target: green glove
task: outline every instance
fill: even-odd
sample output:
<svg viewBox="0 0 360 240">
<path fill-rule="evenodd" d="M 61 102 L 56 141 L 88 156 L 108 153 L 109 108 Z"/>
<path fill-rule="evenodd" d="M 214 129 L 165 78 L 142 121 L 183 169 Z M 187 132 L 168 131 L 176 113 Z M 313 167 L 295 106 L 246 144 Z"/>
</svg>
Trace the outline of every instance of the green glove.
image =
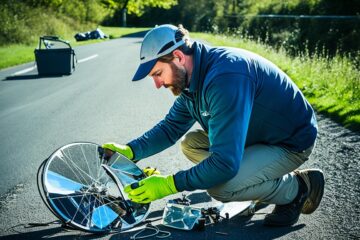
<svg viewBox="0 0 360 240">
<path fill-rule="evenodd" d="M 147 167 L 143 169 L 144 174 L 148 177 L 154 175 L 159 175 L 161 174 L 159 170 L 156 169 L 158 168 L 149 167 Z"/>
<path fill-rule="evenodd" d="M 114 143 L 113 142 L 109 142 L 102 145 L 102 148 L 110 150 L 114 152 L 117 152 L 123 155 L 129 159 L 132 160 L 134 157 L 134 155 L 131 148 L 127 145 L 123 145 Z"/>
<path fill-rule="evenodd" d="M 176 188 L 174 183 L 174 179 L 172 175 L 165 176 L 159 175 L 153 175 L 140 181 L 139 182 L 139 187 L 132 189 L 130 185 L 125 186 L 124 191 L 127 193 L 130 200 L 137 203 L 141 203 L 145 204 L 164 197 L 178 192 Z"/>
</svg>

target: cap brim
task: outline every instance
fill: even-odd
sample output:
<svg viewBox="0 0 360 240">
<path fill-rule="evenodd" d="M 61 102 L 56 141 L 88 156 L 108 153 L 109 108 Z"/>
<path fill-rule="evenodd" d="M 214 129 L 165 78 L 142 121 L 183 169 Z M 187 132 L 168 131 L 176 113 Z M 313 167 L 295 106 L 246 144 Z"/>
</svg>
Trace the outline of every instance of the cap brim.
<svg viewBox="0 0 360 240">
<path fill-rule="evenodd" d="M 157 61 L 157 59 L 154 59 L 150 61 L 145 63 L 140 64 L 140 65 L 137 70 L 132 80 L 132 81 L 136 81 L 141 80 L 147 76 L 150 72 L 156 63 Z"/>
</svg>

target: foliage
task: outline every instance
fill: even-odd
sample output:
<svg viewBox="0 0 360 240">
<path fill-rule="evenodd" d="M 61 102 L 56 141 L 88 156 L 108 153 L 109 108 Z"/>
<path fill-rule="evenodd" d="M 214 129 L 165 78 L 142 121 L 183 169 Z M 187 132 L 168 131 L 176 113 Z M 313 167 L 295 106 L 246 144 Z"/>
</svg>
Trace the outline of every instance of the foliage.
<svg viewBox="0 0 360 240">
<path fill-rule="evenodd" d="M 82 32 L 92 30 L 98 25 L 104 22 L 111 22 L 109 19 L 119 19 L 117 14 L 123 7 L 127 8 L 129 13 L 138 16 L 142 15 L 147 9 L 152 7 L 168 9 L 177 4 L 177 0 L 75 0 L 1 0 L 0 17 L 0 45 L 17 44 L 21 43 L 30 44 L 34 42 L 40 35 L 63 35 L 70 31 L 76 30 Z"/>
<path fill-rule="evenodd" d="M 150 9 L 143 15 L 139 18 L 132 16 L 128 18 L 128 24 L 134 26 L 153 26 L 156 24 L 171 23 L 176 24 L 182 23 L 184 26 L 193 31 L 206 31 L 216 33 L 227 33 L 236 32 L 240 35 L 246 35 L 256 39 L 260 38 L 264 42 L 270 45 L 279 47 L 285 47 L 288 52 L 294 55 L 307 51 L 314 53 L 325 51 L 330 55 L 335 55 L 338 53 L 355 53 L 360 50 L 360 4 L 359 0 L 338 1 L 334 0 L 294 0 L 290 1 L 276 0 L 197 0 L 195 5 L 192 0 L 179 0 L 177 5 L 166 11 L 155 8 Z M 347 15 L 358 16 L 357 18 L 349 19 L 314 18 L 310 19 L 306 18 L 272 18 L 258 17 L 265 14 L 294 15 Z"/>
<path fill-rule="evenodd" d="M 79 0 L 75 1 L 71 0 L 62 0 L 62 4 L 59 6 L 58 10 L 61 14 L 69 17 L 83 23 L 90 22 L 99 24 L 110 12 L 110 10 L 106 8 L 106 6 L 102 4 L 97 0 Z"/>
<path fill-rule="evenodd" d="M 102 1 L 112 12 L 103 20 L 102 24 L 110 26 L 119 26 L 125 24 L 121 20 L 123 16 L 123 10 L 126 10 L 127 13 L 130 14 L 130 19 L 133 15 L 136 18 L 143 18 L 143 14 L 149 11 L 149 9 L 160 9 L 160 16 L 164 11 L 164 9 L 169 9 L 172 7 L 177 5 L 177 0 L 104 0 Z M 149 26 L 146 24 L 140 24 L 139 26 Z M 154 20 L 154 15 L 152 17 Z"/>
<path fill-rule="evenodd" d="M 218 9 L 217 1 L 207 1 L 201 0 L 194 4 L 192 0 L 183 0 L 179 2 L 179 15 L 177 24 L 183 24 L 188 27 L 192 31 L 204 31 L 211 30 L 214 23 L 214 19 L 216 16 L 217 12 L 213 10 Z"/>
<path fill-rule="evenodd" d="M 128 11 L 130 14 L 133 13 L 138 16 L 141 16 L 145 11 L 146 7 L 155 7 L 159 8 L 168 9 L 177 4 L 177 0 L 133 0 L 128 2 L 128 6 L 127 7 Z"/>
<path fill-rule="evenodd" d="M 285 46 L 287 51 L 293 54 L 300 52 L 309 51 L 315 53 L 327 50 L 327 54 L 334 55 L 338 52 L 351 52 L 355 53 L 360 50 L 359 41 L 360 43 L 360 17 L 351 19 L 327 18 L 270 18 L 258 17 L 258 15 L 268 14 L 291 15 L 346 15 L 359 16 L 360 12 L 360 3 L 356 0 L 343 1 L 329 0 L 295 0 L 291 1 L 273 0 L 255 1 L 257 0 L 233 0 L 234 5 L 231 10 L 227 9 L 223 10 L 225 19 L 216 22 L 218 28 L 224 31 L 237 29 L 243 33 L 261 39 L 271 45 L 281 46 Z"/>
<path fill-rule="evenodd" d="M 109 9 L 120 10 L 126 8 L 128 13 L 131 14 L 135 14 L 136 16 L 140 16 L 144 13 L 147 8 L 156 8 L 169 9 L 177 4 L 177 0 L 104 0 L 102 1 Z"/>
<path fill-rule="evenodd" d="M 62 36 L 68 34 L 69 32 L 93 30 L 97 24 L 96 22 L 101 20 L 105 13 L 96 0 L 73 1 L 69 0 L 55 1 L 56 5 L 53 1 L 48 0 L 46 6 L 38 6 L 40 1 L 33 1 L 27 0 L 23 1 L 15 0 L 3 0 L 2 6 L 0 9 L 0 25 L 2 26 L 0 29 L 0 45 L 17 44 L 31 44 L 37 41 L 40 35 L 58 35 Z M 57 5 L 57 9 L 51 9 Z"/>
<path fill-rule="evenodd" d="M 217 8 L 216 5 L 218 1 L 212 0 L 198 0 L 195 2 L 192 0 L 177 0 L 178 4 L 174 6 L 170 9 L 165 11 L 159 8 L 150 8 L 140 17 L 131 14 L 128 18 L 128 24 L 132 26 L 147 26 L 152 27 L 158 24 L 172 23 L 172 24 L 176 25 L 181 23 L 191 31 L 210 31 L 214 23 L 214 19 L 216 16 L 216 11 L 213 10 Z"/>
</svg>

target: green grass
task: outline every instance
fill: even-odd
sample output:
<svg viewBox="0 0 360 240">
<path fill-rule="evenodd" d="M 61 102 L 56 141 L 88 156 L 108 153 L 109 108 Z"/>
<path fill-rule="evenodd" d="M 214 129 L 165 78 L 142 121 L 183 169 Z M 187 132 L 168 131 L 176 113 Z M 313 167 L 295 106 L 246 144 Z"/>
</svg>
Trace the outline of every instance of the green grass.
<svg viewBox="0 0 360 240">
<path fill-rule="evenodd" d="M 12 44 L 4 46 L 0 46 L 0 69 L 6 68 L 20 64 L 29 62 L 34 61 L 34 49 L 38 47 L 38 42 L 34 42 L 33 44 Z M 149 29 L 147 28 L 130 28 L 112 27 L 108 27 L 100 26 L 101 30 L 112 39 L 121 37 L 128 34 L 144 31 Z M 86 41 L 76 42 L 73 36 L 74 36 L 76 32 L 71 32 L 59 37 L 65 40 L 69 41 L 72 47 L 82 45 L 95 43 L 99 42 L 108 41 L 106 40 L 90 40 Z"/>
<path fill-rule="evenodd" d="M 0 49 L 0 56 L 2 56 L 0 59 L 0 69 L 6 68 L 12 66 L 33 61 L 34 61 L 34 54 L 35 44 L 34 46 L 30 46 L 17 44 L 13 44 L 11 45 L 5 46 L 1 46 Z"/>
<path fill-rule="evenodd" d="M 220 35 L 215 36 L 210 34 L 198 33 L 192 33 L 192 37 L 203 39 L 214 45 L 229 46 L 243 48 L 257 53 L 275 63 L 288 74 L 299 87 L 310 102 L 318 112 L 322 112 L 326 114 L 344 125 L 344 126 L 356 131 L 360 131 L 360 71 L 355 67 L 360 59 L 353 59 L 349 57 L 343 57 L 337 56 L 333 58 L 328 58 L 325 56 L 310 56 L 306 54 L 294 57 L 290 57 L 283 49 L 275 50 L 259 42 L 239 37 Z"/>
</svg>

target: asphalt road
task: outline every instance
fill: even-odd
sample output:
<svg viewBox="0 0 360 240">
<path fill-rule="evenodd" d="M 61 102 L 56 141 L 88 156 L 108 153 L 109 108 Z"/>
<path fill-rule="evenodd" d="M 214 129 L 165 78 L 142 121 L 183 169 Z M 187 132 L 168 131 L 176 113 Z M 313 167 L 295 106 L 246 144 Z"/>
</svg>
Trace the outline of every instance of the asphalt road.
<svg viewBox="0 0 360 240">
<path fill-rule="evenodd" d="M 41 162 L 59 147 L 72 142 L 86 141 L 100 143 L 111 141 L 124 143 L 140 135 L 162 119 L 175 99 L 167 89 L 157 90 L 150 79 L 134 83 L 130 81 L 137 67 L 141 38 L 129 37 L 75 48 L 79 63 L 71 76 L 38 78 L 36 69 L 15 75 L 20 71 L 33 67 L 34 63 L 26 64 L 0 71 L 0 153 L 1 157 L 0 182 L 0 238 L 13 239 L 68 238 L 103 239 L 129 239 L 135 232 L 100 236 L 74 231 L 65 231 L 58 225 L 24 228 L 30 222 L 47 222 L 55 219 L 42 203 L 36 188 L 36 171 Z M 318 143 L 313 156 L 303 167 L 318 167 L 324 169 L 327 182 L 324 199 L 318 211 L 310 215 L 303 215 L 295 226 L 284 228 L 266 228 L 261 225 L 264 214 L 273 210 L 271 205 L 258 210 L 252 218 L 237 217 L 230 221 L 207 227 L 205 232 L 185 232 L 159 227 L 172 233 L 171 239 L 360 239 L 360 233 L 360 192 L 359 187 L 360 172 L 360 134 L 351 132 L 319 114 L 319 123 L 320 131 Z M 169 174 L 192 166 L 180 153 L 178 144 L 161 153 L 139 163 L 140 167 L 157 166 L 163 174 Z M 166 198 L 153 203 L 149 217 L 154 218 L 161 216 Z M 191 197 L 195 202 L 210 201 L 204 192 L 194 192 Z M 155 221 L 153 225 L 159 225 L 159 221 Z M 227 233 L 226 236 L 215 232 Z"/>
</svg>

